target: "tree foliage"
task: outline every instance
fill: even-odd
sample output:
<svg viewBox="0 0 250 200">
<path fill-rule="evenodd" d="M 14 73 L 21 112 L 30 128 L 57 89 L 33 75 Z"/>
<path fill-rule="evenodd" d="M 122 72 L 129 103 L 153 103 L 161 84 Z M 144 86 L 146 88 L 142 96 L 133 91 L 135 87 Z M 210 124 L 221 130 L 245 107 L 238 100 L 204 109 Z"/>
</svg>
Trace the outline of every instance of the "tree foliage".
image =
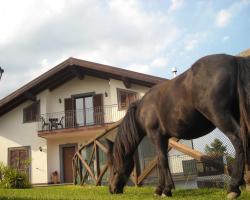
<svg viewBox="0 0 250 200">
<path fill-rule="evenodd" d="M 206 145 L 205 148 L 205 150 L 206 154 L 210 155 L 221 156 L 229 154 L 227 152 L 227 146 L 225 145 L 223 145 L 222 141 L 216 138 L 210 145 Z"/>
</svg>

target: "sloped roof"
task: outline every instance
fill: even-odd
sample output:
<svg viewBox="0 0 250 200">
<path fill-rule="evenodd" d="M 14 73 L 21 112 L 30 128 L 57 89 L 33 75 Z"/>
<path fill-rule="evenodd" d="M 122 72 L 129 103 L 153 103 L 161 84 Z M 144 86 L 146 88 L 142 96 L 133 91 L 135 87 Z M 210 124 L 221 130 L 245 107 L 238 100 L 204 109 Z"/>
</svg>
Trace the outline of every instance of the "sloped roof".
<svg viewBox="0 0 250 200">
<path fill-rule="evenodd" d="M 87 61 L 74 58 L 71 57 L 40 76 L 30 82 L 4 98 L 0 100 L 0 116 L 4 114 L 22 103 L 33 96 L 46 89 L 52 90 L 77 76 L 81 79 L 84 75 L 88 75 L 107 79 L 111 78 L 124 81 L 124 82 L 138 84 L 144 86 L 150 87 L 167 79 L 149 75 L 119 68 Z"/>
</svg>

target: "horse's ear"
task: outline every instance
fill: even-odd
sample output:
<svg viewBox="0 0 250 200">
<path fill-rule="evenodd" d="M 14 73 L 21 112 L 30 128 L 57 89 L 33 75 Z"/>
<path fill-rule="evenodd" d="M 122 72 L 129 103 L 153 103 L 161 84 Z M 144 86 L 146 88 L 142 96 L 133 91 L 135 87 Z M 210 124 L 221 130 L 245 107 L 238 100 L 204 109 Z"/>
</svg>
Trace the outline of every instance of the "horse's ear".
<svg viewBox="0 0 250 200">
<path fill-rule="evenodd" d="M 104 139 L 106 140 L 106 143 L 108 147 L 108 153 L 111 153 L 113 149 L 113 142 L 108 139 Z"/>
</svg>

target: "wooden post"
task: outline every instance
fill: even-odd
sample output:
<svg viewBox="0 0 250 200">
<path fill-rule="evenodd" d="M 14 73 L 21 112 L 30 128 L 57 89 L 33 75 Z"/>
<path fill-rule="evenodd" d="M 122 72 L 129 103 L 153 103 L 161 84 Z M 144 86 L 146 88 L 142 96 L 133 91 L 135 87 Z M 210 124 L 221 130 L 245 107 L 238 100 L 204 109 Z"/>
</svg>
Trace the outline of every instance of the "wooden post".
<svg viewBox="0 0 250 200">
<path fill-rule="evenodd" d="M 99 176 L 97 180 L 96 185 L 101 185 L 101 182 L 104 175 L 108 169 L 108 164 L 105 164 L 105 165 Z"/>
<path fill-rule="evenodd" d="M 95 178 L 94 174 L 91 169 L 87 162 L 83 159 L 79 153 L 78 152 L 76 153 L 83 164 L 90 175 L 95 182 L 96 182 L 96 178 Z"/>
<path fill-rule="evenodd" d="M 97 142 L 94 143 L 95 147 L 95 160 L 94 164 L 95 164 L 94 168 L 96 171 L 96 178 L 97 180 L 100 174 L 100 167 L 99 152 L 99 148 L 96 143 Z"/>
</svg>

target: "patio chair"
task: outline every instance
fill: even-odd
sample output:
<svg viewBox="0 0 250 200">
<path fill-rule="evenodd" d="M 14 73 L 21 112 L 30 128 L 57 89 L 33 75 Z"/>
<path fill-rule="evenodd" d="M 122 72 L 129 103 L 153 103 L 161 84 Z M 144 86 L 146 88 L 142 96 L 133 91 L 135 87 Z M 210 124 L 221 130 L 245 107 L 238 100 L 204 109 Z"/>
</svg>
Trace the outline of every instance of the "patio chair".
<svg viewBox="0 0 250 200">
<path fill-rule="evenodd" d="M 62 116 L 59 122 L 56 123 L 57 127 L 61 126 L 61 128 L 63 128 L 63 124 L 64 116 Z"/>
<path fill-rule="evenodd" d="M 44 118 L 44 117 L 41 116 L 40 118 L 42 123 L 42 130 L 49 130 L 50 128 L 50 123 L 46 122 Z M 49 127 L 46 129 L 44 129 L 45 127 Z"/>
</svg>

